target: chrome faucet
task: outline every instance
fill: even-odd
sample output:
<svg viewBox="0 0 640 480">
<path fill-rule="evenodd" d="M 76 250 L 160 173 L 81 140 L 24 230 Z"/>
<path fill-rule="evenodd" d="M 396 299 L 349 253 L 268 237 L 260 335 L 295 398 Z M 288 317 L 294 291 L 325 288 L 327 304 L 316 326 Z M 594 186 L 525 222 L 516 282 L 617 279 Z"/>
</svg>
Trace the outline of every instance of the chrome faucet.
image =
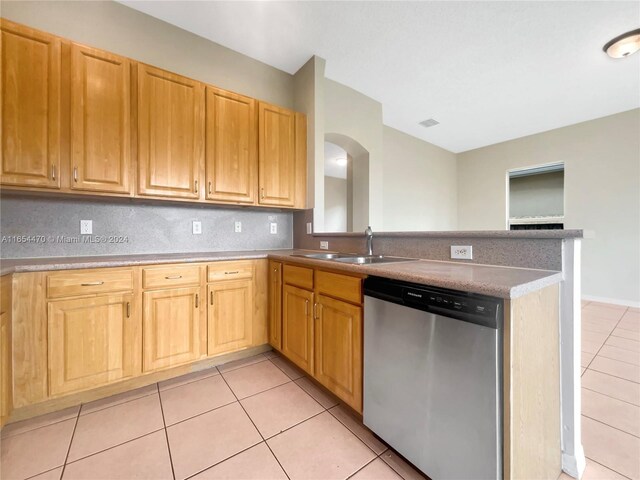
<svg viewBox="0 0 640 480">
<path fill-rule="evenodd" d="M 365 231 L 366 240 L 367 254 L 367 255 L 372 256 L 373 254 L 373 248 L 372 244 L 373 240 L 373 233 L 372 229 L 369 225 Z"/>
</svg>

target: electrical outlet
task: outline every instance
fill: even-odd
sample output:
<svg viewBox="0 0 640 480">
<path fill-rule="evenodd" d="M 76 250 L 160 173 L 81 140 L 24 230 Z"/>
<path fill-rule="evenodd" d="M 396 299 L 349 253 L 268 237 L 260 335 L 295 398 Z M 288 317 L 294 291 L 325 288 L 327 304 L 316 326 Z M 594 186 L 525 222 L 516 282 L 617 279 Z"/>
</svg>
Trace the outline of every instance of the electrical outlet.
<svg viewBox="0 0 640 480">
<path fill-rule="evenodd" d="M 306 224 L 306 233 L 308 234 L 312 234 L 312 224 L 313 223 L 309 222 L 307 223 Z"/>
<path fill-rule="evenodd" d="M 240 221 L 236 221 L 234 227 L 234 232 L 237 233 L 241 233 L 242 231 L 242 224 Z"/>
<path fill-rule="evenodd" d="M 192 224 L 192 234 L 197 235 L 202 234 L 202 228 L 201 221 L 193 221 Z"/>
<path fill-rule="evenodd" d="M 472 259 L 472 246 L 451 246 L 451 259 Z"/>
<path fill-rule="evenodd" d="M 92 220 L 81 220 L 80 223 L 80 233 L 83 235 L 88 235 L 92 234 Z"/>
<path fill-rule="evenodd" d="M 270 234 L 277 234 L 277 223 L 270 223 Z"/>
<path fill-rule="evenodd" d="M 324 250 L 328 250 L 329 248 L 329 246 L 328 241 L 321 241 L 320 244 L 320 249 Z"/>
</svg>

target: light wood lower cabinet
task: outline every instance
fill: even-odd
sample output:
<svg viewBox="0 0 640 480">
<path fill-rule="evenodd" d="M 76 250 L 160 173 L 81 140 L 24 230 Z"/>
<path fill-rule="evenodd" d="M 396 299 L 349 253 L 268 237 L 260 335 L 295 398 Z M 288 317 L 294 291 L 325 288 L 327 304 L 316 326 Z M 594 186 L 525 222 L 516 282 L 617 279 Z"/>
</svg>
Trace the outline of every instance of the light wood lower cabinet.
<svg viewBox="0 0 640 480">
<path fill-rule="evenodd" d="M 132 295 L 113 295 L 48 302 L 48 350 L 49 394 L 53 396 L 86 390 L 124 379 L 139 374 L 141 370 L 141 327 L 140 318 L 136 310 Z"/>
<path fill-rule="evenodd" d="M 282 341 L 282 353 L 297 365 L 308 373 L 313 374 L 313 312 L 313 302 L 314 296 L 313 292 L 298 288 L 291 285 L 284 285 L 283 290 Z"/>
<path fill-rule="evenodd" d="M 285 263 L 281 264 L 271 261 L 270 266 L 270 306 L 270 343 L 284 355 L 358 412 L 362 412 L 363 346 L 362 278 Z"/>
<path fill-rule="evenodd" d="M 202 302 L 200 287 L 191 287 L 147 292 L 143 292 L 143 370 L 147 372 L 167 368 L 197 360 L 206 352 L 206 319 Z"/>
<path fill-rule="evenodd" d="M 0 315 L 0 427 L 4 424 L 11 412 L 11 407 L 12 403 L 11 398 L 11 348 L 10 314 L 3 311 Z"/>
<path fill-rule="evenodd" d="M 354 305 L 322 295 L 317 296 L 317 316 L 315 322 L 315 368 L 314 375 L 317 380 L 355 409 L 360 411 L 362 403 L 362 374 L 363 370 L 362 333 L 362 307 Z"/>
<path fill-rule="evenodd" d="M 282 262 L 269 261 L 269 324 L 269 341 L 272 347 L 280 351 L 282 348 Z"/>
<path fill-rule="evenodd" d="M 252 342 L 253 302 L 253 279 L 217 282 L 208 286 L 208 296 L 209 300 L 208 313 L 208 352 L 210 356 L 238 350 L 250 346 Z"/>
</svg>

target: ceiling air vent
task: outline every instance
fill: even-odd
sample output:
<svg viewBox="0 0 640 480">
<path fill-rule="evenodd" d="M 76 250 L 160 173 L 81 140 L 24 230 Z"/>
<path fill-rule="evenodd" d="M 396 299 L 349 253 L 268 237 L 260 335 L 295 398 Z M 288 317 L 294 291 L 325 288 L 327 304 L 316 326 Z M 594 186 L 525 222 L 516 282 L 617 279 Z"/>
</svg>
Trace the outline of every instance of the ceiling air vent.
<svg viewBox="0 0 640 480">
<path fill-rule="evenodd" d="M 431 118 L 429 119 L 428 119 L 419 123 L 422 126 L 426 128 L 428 128 L 439 124 L 440 122 L 432 118 Z"/>
</svg>

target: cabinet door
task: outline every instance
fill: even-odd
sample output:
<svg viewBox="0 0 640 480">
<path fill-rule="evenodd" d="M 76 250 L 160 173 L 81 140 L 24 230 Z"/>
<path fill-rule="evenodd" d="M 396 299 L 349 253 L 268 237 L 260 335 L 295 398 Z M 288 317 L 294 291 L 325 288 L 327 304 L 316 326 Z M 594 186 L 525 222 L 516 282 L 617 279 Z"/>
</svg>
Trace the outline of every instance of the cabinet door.
<svg viewBox="0 0 640 480">
<path fill-rule="evenodd" d="M 120 193 L 130 193 L 130 63 L 128 59 L 96 49 L 72 44 L 71 49 L 71 151 L 72 173 L 71 188 L 77 190 Z"/>
<path fill-rule="evenodd" d="M 206 198 L 212 200 L 255 204 L 255 175 L 257 159 L 257 145 L 256 141 L 257 119 L 254 99 L 211 87 L 206 87 L 206 144 L 205 155 L 206 177 Z"/>
<path fill-rule="evenodd" d="M 136 310 L 132 295 L 111 295 L 86 298 L 48 302 L 48 340 L 49 392 L 51 396 L 81 391 L 108 384 L 140 373 L 141 345 L 141 329 L 140 318 Z"/>
<path fill-rule="evenodd" d="M 326 387 L 358 412 L 362 412 L 362 311 L 361 307 L 327 297 L 319 294 L 315 327 L 315 378 Z"/>
<path fill-rule="evenodd" d="M 208 352 L 209 356 L 238 350 L 250 346 L 252 342 L 253 304 L 253 279 L 217 282 L 208 286 L 209 305 L 208 310 Z"/>
<path fill-rule="evenodd" d="M 32 187 L 60 188 L 60 88 L 61 44 L 59 38 L 1 19 L 1 76 L 0 91 L 2 144 L 0 161 L 1 167 L 0 178 L 1 184 Z"/>
<path fill-rule="evenodd" d="M 295 150 L 295 112 L 264 103 L 259 103 L 259 203 L 263 205 L 286 206 L 294 206 L 295 200 L 295 178 L 296 173 Z"/>
<path fill-rule="evenodd" d="M 313 292 L 297 288 L 290 285 L 283 286 L 282 353 L 302 369 L 311 374 L 313 373 L 313 301 Z"/>
<path fill-rule="evenodd" d="M 138 170 L 139 193 L 143 195 L 200 199 L 200 172 L 203 159 L 204 127 L 204 86 L 199 82 L 148 66 L 140 64 L 137 71 L 138 81 Z"/>
<path fill-rule="evenodd" d="M 11 340 L 9 320 L 10 318 L 7 312 L 0 313 L 0 427 L 5 423 L 11 412 L 11 405 L 12 401 L 11 386 L 12 382 L 11 375 Z"/>
<path fill-rule="evenodd" d="M 282 350 L 282 263 L 279 262 L 269 261 L 269 342 L 276 350 Z"/>
<path fill-rule="evenodd" d="M 200 295 L 201 289 L 196 287 L 147 292 L 143 293 L 143 370 L 147 372 L 167 368 L 197 360 L 206 352 L 206 318 L 201 307 Z"/>
</svg>

